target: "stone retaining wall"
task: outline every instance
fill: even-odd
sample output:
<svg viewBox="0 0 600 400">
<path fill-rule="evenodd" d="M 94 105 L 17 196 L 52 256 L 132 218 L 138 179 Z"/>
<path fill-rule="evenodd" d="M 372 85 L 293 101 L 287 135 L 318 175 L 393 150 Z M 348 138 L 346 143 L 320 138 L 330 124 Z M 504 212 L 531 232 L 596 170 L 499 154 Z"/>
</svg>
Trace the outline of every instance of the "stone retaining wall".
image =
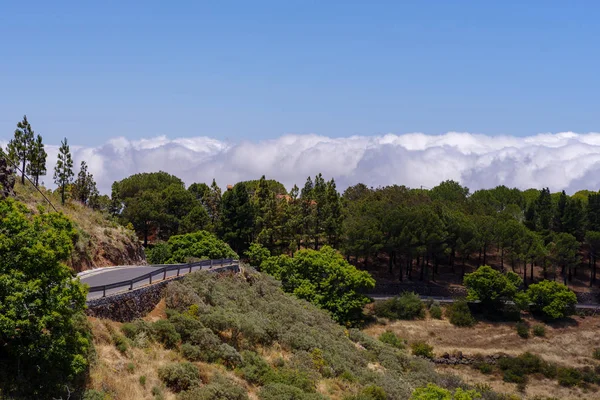
<svg viewBox="0 0 600 400">
<path fill-rule="evenodd" d="M 98 299 L 94 299 L 87 302 L 86 314 L 93 317 L 109 319 L 120 322 L 128 322 L 144 316 L 154 309 L 163 296 L 165 287 L 171 282 L 184 278 L 186 275 L 175 277 L 148 286 Z M 237 273 L 240 271 L 239 265 L 233 265 L 209 271 L 220 273 L 232 272 Z"/>
</svg>

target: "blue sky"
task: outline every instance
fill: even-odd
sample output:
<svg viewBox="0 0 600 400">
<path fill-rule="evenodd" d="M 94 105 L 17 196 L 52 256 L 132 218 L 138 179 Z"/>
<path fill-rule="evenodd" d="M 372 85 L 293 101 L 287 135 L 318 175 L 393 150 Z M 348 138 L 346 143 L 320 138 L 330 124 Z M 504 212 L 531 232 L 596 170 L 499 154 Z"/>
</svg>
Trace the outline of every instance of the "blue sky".
<svg viewBox="0 0 600 400">
<path fill-rule="evenodd" d="M 34 129 L 52 144 L 67 136 L 72 143 L 95 147 L 118 135 L 133 139 L 166 135 L 170 138 L 204 136 L 233 141 L 276 138 L 286 133 L 315 133 L 331 137 L 416 132 L 439 134 L 450 131 L 522 136 L 542 132 L 599 131 L 599 4 L 593 1 L 388 1 L 288 1 L 215 1 L 65 2 L 29 1 L 0 3 L 0 140 L 9 138 L 22 114 L 28 114 Z"/>
</svg>

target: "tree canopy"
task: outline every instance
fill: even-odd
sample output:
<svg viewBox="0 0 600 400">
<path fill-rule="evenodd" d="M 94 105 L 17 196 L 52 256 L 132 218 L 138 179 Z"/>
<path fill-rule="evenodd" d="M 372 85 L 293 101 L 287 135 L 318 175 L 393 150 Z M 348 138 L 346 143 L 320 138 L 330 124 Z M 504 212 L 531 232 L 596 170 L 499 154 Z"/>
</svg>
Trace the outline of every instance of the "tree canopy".
<svg viewBox="0 0 600 400">
<path fill-rule="evenodd" d="M 66 385 L 72 387 L 77 379 L 86 371 L 91 344 L 82 312 L 85 305 L 86 290 L 73 277 L 71 270 L 63 263 L 72 251 L 75 231 L 70 221 L 60 214 L 43 213 L 34 215 L 23 205 L 10 199 L 0 201 L 0 381 L 2 394 L 11 393 L 39 398 L 47 398 L 62 393 Z"/>
</svg>

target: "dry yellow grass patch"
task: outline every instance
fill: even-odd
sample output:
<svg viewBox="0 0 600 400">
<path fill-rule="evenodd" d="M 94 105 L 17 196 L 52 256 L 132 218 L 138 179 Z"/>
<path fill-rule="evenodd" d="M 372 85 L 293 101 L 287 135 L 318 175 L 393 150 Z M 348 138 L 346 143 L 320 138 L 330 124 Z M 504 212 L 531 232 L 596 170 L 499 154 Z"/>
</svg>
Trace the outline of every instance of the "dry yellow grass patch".
<svg viewBox="0 0 600 400">
<path fill-rule="evenodd" d="M 590 317 L 586 318 L 574 317 L 571 324 L 546 325 L 546 337 L 531 337 L 527 339 L 523 339 L 518 336 L 513 323 L 494 323 L 480 322 L 472 328 L 461 328 L 453 326 L 446 320 L 429 319 L 412 321 L 397 321 L 382 325 L 373 325 L 366 329 L 366 333 L 376 337 L 387 330 L 391 330 L 410 342 L 418 340 L 422 340 L 435 347 L 434 351 L 437 355 L 458 350 L 466 354 L 493 354 L 502 352 L 512 355 L 516 355 L 526 352 L 531 352 L 542 357 L 547 361 L 575 367 L 582 367 L 591 363 L 593 348 L 600 347 L 600 317 Z M 530 325 L 539 323 L 530 319 Z"/>
<path fill-rule="evenodd" d="M 461 328 L 453 326 L 446 320 L 429 319 L 412 321 L 399 321 L 372 325 L 364 331 L 375 338 L 387 330 L 391 330 L 402 338 L 411 342 L 419 340 L 426 342 L 434 347 L 434 353 L 439 356 L 446 352 L 460 351 L 467 355 L 504 353 L 515 356 L 527 352 L 541 356 L 546 361 L 572 367 L 581 367 L 597 363 L 592 357 L 593 350 L 600 347 L 600 317 L 573 317 L 570 323 L 546 325 L 546 337 L 536 337 L 532 336 L 528 339 L 522 339 L 516 334 L 515 323 L 498 323 L 480 322 L 472 328 Z M 600 399 L 600 393 L 583 391 L 579 388 L 566 388 L 558 385 L 557 381 L 530 376 L 526 391 L 526 397 L 542 396 L 563 399 Z M 503 382 L 501 375 L 485 375 L 467 366 L 453 366 L 439 365 L 435 368 L 440 371 L 451 372 L 459 376 L 469 383 L 484 383 L 490 385 L 495 391 L 520 395 L 517 391 L 515 384 Z M 540 322 L 528 319 L 531 326 Z"/>
</svg>

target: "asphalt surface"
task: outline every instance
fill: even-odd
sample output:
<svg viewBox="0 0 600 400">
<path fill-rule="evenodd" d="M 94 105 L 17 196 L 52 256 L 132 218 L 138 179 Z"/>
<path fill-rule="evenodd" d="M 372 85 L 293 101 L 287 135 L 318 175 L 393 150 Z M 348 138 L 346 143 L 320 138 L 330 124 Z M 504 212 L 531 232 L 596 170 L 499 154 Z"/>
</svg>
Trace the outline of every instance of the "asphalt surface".
<svg viewBox="0 0 600 400">
<path fill-rule="evenodd" d="M 163 266 L 119 266 L 115 267 L 110 267 L 100 268 L 78 274 L 81 282 L 91 287 L 108 285 L 120 282 L 128 281 L 155 271 L 152 277 L 152 283 L 156 283 L 162 281 L 164 276 L 164 272 L 159 272 Z M 126 283 L 122 286 L 106 290 L 106 296 L 123 292 L 129 290 L 129 284 Z M 97 299 L 104 296 L 102 291 L 88 293 L 87 300 Z M 145 286 L 150 284 L 150 279 L 146 279 L 133 284 L 133 289 Z M 190 272 L 190 267 L 183 264 L 179 275 L 184 275 Z M 166 272 L 166 279 L 177 276 L 177 270 Z M 209 266 L 194 266 L 191 271 L 197 271 L 201 269 L 209 269 Z M 215 264 L 214 268 L 220 267 L 220 264 Z"/>
</svg>

